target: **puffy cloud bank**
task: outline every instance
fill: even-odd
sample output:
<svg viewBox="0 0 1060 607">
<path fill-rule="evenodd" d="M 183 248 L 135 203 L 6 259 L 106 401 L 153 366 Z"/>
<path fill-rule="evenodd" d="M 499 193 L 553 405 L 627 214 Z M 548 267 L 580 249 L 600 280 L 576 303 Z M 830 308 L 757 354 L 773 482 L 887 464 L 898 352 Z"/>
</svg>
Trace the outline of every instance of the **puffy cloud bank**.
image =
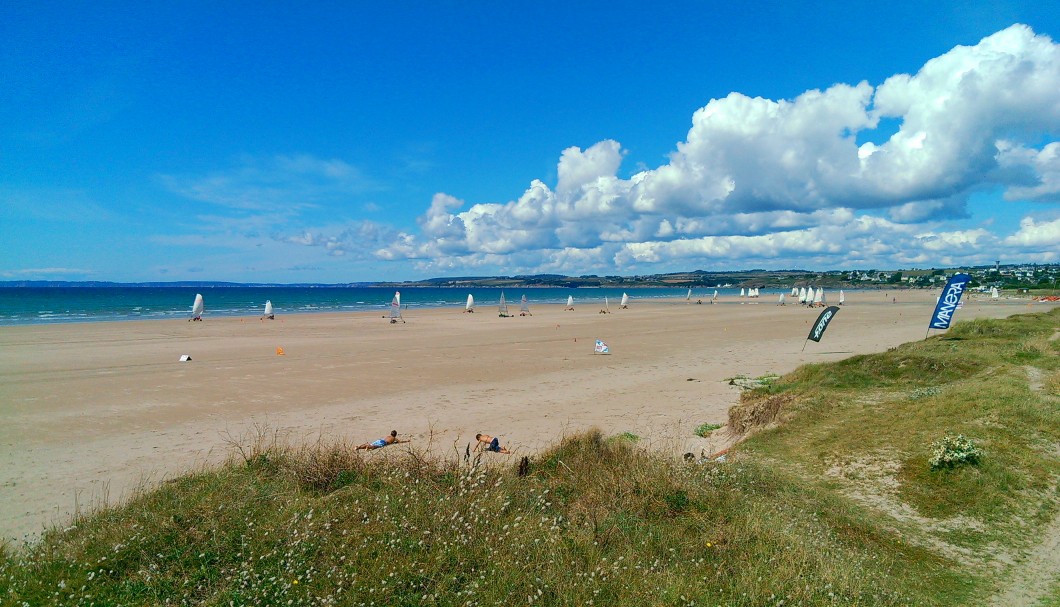
<svg viewBox="0 0 1060 607">
<path fill-rule="evenodd" d="M 966 217 L 968 196 L 980 191 L 1002 191 L 1006 200 L 1038 201 L 1046 214 L 1060 198 L 1060 143 L 1046 141 L 1060 130 L 1060 46 L 1026 26 L 1015 25 L 969 46 L 960 46 L 928 62 L 915 74 L 896 74 L 877 86 L 864 82 L 808 91 L 789 101 L 752 98 L 736 93 L 711 101 L 694 113 L 690 130 L 662 166 L 619 178 L 624 153 L 618 141 L 604 140 L 586 148 L 570 147 L 560 154 L 555 188 L 535 179 L 515 201 L 471 205 L 439 192 L 419 221 L 419 234 L 402 234 L 374 253 L 381 259 L 414 259 L 422 269 L 495 268 L 523 271 L 617 271 L 671 264 L 685 269 L 692 265 L 843 266 L 889 262 L 894 264 L 953 263 L 979 252 L 991 261 L 1001 247 L 1040 261 L 1058 261 L 1060 220 L 1025 218 L 1018 232 L 1002 238 L 982 229 L 940 229 L 949 220 Z"/>
</svg>

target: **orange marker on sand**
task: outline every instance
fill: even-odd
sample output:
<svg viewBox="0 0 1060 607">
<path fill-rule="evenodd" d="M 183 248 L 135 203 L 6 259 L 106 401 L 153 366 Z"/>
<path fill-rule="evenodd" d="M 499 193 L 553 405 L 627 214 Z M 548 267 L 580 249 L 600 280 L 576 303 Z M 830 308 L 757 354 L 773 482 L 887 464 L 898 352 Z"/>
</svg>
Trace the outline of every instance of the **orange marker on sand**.
<svg viewBox="0 0 1060 607">
<path fill-rule="evenodd" d="M 285 353 L 282 347 L 277 347 L 276 350 L 276 355 L 281 356 L 285 355 Z"/>
</svg>

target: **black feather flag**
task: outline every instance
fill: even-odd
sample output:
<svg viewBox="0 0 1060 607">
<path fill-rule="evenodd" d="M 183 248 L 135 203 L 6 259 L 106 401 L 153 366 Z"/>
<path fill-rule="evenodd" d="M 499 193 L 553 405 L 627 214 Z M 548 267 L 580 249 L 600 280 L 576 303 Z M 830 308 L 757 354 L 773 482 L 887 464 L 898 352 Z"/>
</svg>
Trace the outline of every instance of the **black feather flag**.
<svg viewBox="0 0 1060 607">
<path fill-rule="evenodd" d="M 816 342 L 820 341 L 827 327 L 836 314 L 840 309 L 836 306 L 829 306 L 821 313 L 815 322 L 807 338 Z"/>
</svg>

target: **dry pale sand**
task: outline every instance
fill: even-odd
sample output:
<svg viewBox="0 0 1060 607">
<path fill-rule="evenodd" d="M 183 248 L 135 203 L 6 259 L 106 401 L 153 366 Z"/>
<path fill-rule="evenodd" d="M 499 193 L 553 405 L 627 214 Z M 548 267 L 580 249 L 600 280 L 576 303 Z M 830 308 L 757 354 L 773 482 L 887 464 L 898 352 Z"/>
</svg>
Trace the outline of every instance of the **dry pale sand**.
<svg viewBox="0 0 1060 607">
<path fill-rule="evenodd" d="M 461 452 L 477 431 L 497 435 L 518 454 L 532 454 L 570 433 L 595 426 L 607 433 L 631 432 L 643 438 L 640 444 L 669 453 L 711 451 L 725 446 L 724 438 L 702 439 L 692 433 L 702 422 L 724 423 L 739 394 L 728 378 L 787 372 L 804 363 L 835 360 L 924 338 L 936 291 L 852 292 L 820 344 L 803 341 L 819 311 L 793 305 L 778 307 L 772 299 L 749 305 L 730 299 L 716 305 L 633 301 L 629 309 L 599 315 L 600 304 L 581 303 L 572 313 L 557 305 L 534 306 L 532 317 L 499 318 L 493 306 L 481 306 L 475 315 L 457 309 L 406 312 L 406 324 L 391 325 L 377 313 L 284 316 L 264 323 L 257 318 L 208 318 L 205 322 L 153 321 L 6 327 L 0 329 L 0 535 L 16 542 L 31 540 L 47 525 L 64 524 L 75 510 L 122 499 L 143 484 L 149 485 L 232 455 L 231 438 L 248 439 L 257 425 L 281 432 L 291 441 L 340 440 L 360 443 L 380 437 L 393 429 L 440 456 Z M 1023 301 L 970 300 L 956 319 L 1005 316 L 1046 306 Z M 597 337 L 609 343 L 611 356 L 595 356 L 592 348 Z M 181 354 L 190 354 L 192 362 L 177 362 Z"/>
</svg>

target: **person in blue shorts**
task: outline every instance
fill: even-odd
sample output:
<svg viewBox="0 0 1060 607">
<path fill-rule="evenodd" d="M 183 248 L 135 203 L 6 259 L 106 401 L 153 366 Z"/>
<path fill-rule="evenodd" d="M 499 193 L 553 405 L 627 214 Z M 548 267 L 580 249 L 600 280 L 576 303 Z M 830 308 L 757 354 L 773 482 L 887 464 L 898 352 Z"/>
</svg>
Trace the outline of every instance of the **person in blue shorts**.
<svg viewBox="0 0 1060 607">
<path fill-rule="evenodd" d="M 510 451 L 506 448 L 500 446 L 498 438 L 488 435 L 479 433 L 481 434 L 476 434 L 477 443 L 474 451 L 477 451 L 484 448 L 485 451 L 490 451 L 505 454 L 510 454 Z"/>
<path fill-rule="evenodd" d="M 371 450 L 381 448 L 393 444 L 410 442 L 410 440 L 402 440 L 397 438 L 397 431 L 393 429 L 389 436 L 377 440 L 370 443 L 365 443 L 356 447 L 355 450 Z"/>
</svg>

